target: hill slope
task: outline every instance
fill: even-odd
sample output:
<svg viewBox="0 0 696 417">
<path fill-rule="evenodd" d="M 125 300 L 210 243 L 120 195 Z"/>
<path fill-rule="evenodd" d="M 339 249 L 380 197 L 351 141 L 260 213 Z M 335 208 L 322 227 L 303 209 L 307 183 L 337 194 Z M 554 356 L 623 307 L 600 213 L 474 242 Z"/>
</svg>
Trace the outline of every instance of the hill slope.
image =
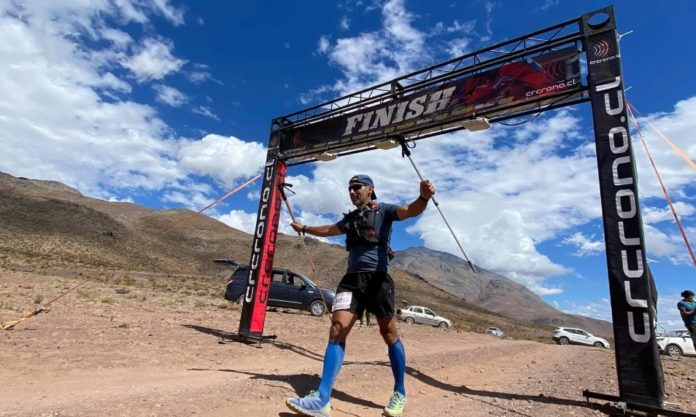
<svg viewBox="0 0 696 417">
<path fill-rule="evenodd" d="M 189 275 L 218 282 L 222 294 L 225 271 L 211 260 L 218 258 L 233 258 L 244 262 L 248 261 L 251 236 L 208 217 L 186 210 L 154 211 L 130 203 L 110 202 L 87 197 L 60 183 L 19 178 L 0 173 L 0 218 L 4 219 L 0 232 L 0 268 L 30 270 L 61 269 L 65 270 L 134 271 L 153 274 L 154 279 L 166 280 L 173 275 Z M 479 332 L 491 325 L 503 327 L 509 336 L 549 341 L 550 329 L 541 323 L 529 323 L 491 313 L 483 308 L 492 309 L 491 303 L 478 303 L 435 287 L 413 275 L 396 268 L 391 272 L 397 283 L 397 299 L 430 306 L 439 313 L 453 319 L 456 327 Z M 344 249 L 309 238 L 305 240 L 319 276 L 313 274 L 298 237 L 279 235 L 275 261 L 276 266 L 293 269 L 312 277 L 324 287 L 335 287 L 345 268 L 346 257 Z M 500 285 L 500 291 L 507 291 L 510 286 Z M 502 300 L 506 297 L 497 297 L 490 300 Z"/>
<path fill-rule="evenodd" d="M 511 318 L 546 326 L 572 326 L 584 328 L 592 333 L 608 337 L 612 334 L 611 323 L 581 316 L 562 313 L 544 301 L 529 289 L 503 276 L 480 268 L 474 273 L 465 261 L 451 254 L 423 248 L 410 248 L 399 252 L 393 262 L 393 266 L 419 277 L 434 286 L 482 308 Z"/>
</svg>

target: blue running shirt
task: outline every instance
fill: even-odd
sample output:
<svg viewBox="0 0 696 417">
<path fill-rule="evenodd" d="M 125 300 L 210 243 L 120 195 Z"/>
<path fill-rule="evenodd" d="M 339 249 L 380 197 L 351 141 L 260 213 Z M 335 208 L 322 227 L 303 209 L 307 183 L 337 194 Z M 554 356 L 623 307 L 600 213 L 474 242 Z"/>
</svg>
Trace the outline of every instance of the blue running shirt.
<svg viewBox="0 0 696 417">
<path fill-rule="evenodd" d="M 349 251 L 347 273 L 366 272 L 371 272 L 375 271 L 384 272 L 388 272 L 388 259 L 387 248 L 381 246 L 376 244 L 366 242 L 361 244 L 352 246 Z M 379 209 L 375 216 L 375 220 L 374 229 L 379 231 L 379 235 L 385 237 L 390 241 L 391 230 L 393 221 L 399 221 L 397 214 L 398 205 L 383 203 L 378 203 Z M 346 215 L 336 224 L 341 230 L 346 231 L 345 227 L 349 216 L 358 209 Z"/>
</svg>

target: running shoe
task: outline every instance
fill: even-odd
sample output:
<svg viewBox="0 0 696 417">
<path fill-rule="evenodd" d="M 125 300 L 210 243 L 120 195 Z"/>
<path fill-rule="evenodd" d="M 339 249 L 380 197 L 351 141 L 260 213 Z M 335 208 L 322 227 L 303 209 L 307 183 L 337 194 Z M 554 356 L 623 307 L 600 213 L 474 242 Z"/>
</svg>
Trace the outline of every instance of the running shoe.
<svg viewBox="0 0 696 417">
<path fill-rule="evenodd" d="M 318 417 L 330 417 L 331 413 L 330 401 L 323 405 L 318 392 L 312 391 L 304 397 L 287 398 L 286 405 L 293 411 L 303 416 Z"/>
<path fill-rule="evenodd" d="M 392 395 L 387 406 L 385 407 L 383 412 L 383 416 L 390 417 L 399 417 L 403 415 L 404 408 L 406 403 L 406 396 L 399 392 L 395 391 Z"/>
</svg>

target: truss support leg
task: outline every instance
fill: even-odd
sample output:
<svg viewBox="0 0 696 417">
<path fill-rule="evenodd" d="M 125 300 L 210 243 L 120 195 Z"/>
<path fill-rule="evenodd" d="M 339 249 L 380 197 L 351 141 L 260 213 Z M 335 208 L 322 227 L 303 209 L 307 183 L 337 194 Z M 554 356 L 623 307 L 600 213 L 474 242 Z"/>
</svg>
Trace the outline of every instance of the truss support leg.
<svg viewBox="0 0 696 417">
<path fill-rule="evenodd" d="M 597 393 L 587 390 L 583 390 L 583 395 L 589 403 L 590 398 L 614 402 L 609 405 L 610 416 L 639 416 L 654 417 L 658 416 L 677 417 L 696 417 L 696 414 L 645 405 L 621 401 L 619 397 L 607 394 Z"/>
<path fill-rule="evenodd" d="M 230 340 L 247 344 L 255 344 L 257 348 L 262 348 L 261 344 L 265 342 L 272 342 L 277 339 L 277 335 L 248 336 L 237 334 L 232 334 L 221 338 L 219 342 L 223 344 Z"/>
</svg>

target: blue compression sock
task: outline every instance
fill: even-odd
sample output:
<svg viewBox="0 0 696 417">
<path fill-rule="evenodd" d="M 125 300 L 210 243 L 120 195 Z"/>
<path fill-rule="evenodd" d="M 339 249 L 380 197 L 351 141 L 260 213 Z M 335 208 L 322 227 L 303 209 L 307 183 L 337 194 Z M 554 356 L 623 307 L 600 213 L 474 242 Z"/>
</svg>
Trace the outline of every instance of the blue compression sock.
<svg viewBox="0 0 696 417">
<path fill-rule="evenodd" d="M 395 381 L 394 390 L 405 396 L 405 383 L 404 385 L 405 375 L 406 359 L 405 350 L 400 338 L 395 342 L 388 346 L 388 350 L 391 366 Z"/>
<path fill-rule="evenodd" d="M 324 405 L 330 400 L 333 385 L 343 362 L 345 351 L 345 343 L 334 341 L 329 341 L 326 349 L 323 366 L 321 381 L 317 391 Z"/>
</svg>

